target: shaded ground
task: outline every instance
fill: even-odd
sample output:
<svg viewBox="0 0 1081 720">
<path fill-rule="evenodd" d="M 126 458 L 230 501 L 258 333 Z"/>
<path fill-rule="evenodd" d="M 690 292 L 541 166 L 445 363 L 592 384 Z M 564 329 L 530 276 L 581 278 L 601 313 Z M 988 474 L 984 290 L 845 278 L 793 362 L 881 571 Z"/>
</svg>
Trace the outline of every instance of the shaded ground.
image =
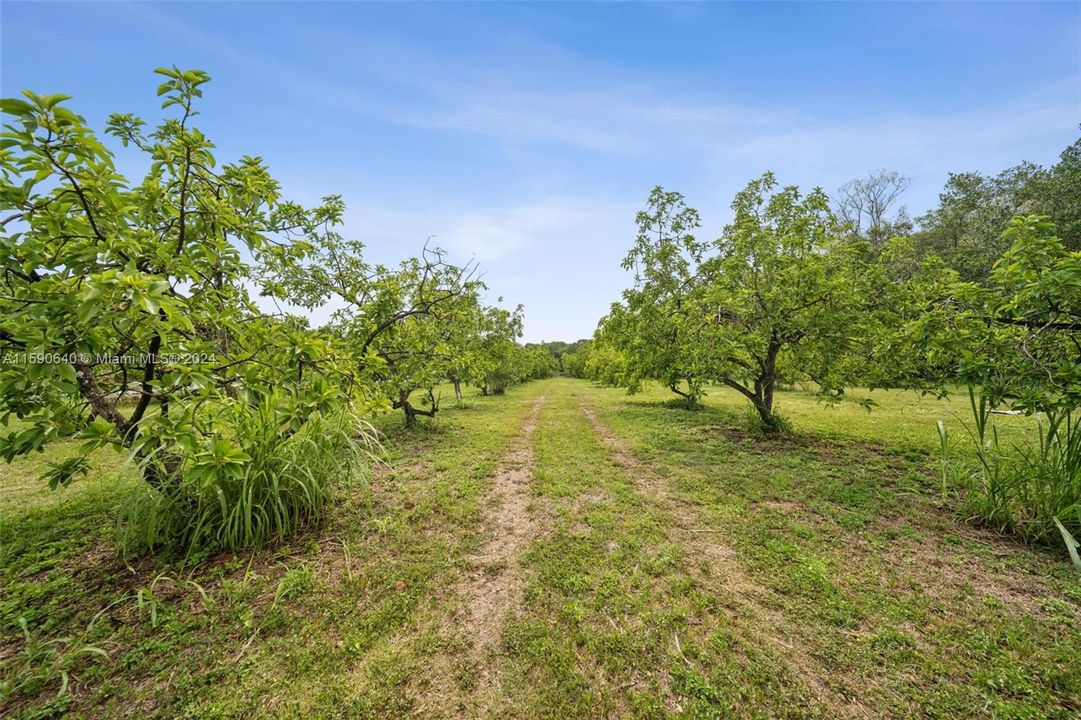
<svg viewBox="0 0 1081 720">
<path fill-rule="evenodd" d="M 1026 548 L 960 521 L 934 499 L 934 418 L 949 415 L 949 405 L 889 394 L 871 416 L 854 406 L 827 410 L 800 393 L 784 393 L 779 404 L 798 430 L 795 437 L 769 441 L 740 429 L 739 399 L 717 392 L 698 413 L 664 406 L 663 392 L 634 397 L 561 378 L 518 388 L 505 398 L 475 398 L 413 434 L 387 425 L 390 466 L 344 494 L 328 525 L 286 545 L 244 557 L 211 558 L 193 571 L 144 560 L 127 567 L 112 552 L 109 518 L 123 489 L 104 459 L 96 479 L 61 496 L 43 494 L 25 479 L 32 467 L 11 466 L 0 493 L 0 663 L 8 679 L 25 649 L 14 620 L 23 614 L 36 637 L 90 642 L 110 652 L 108 661 L 87 655 L 64 659 L 73 690 L 67 701 L 53 701 L 60 677 L 44 681 L 38 693 L 9 699 L 0 711 L 25 716 L 50 708 L 76 716 L 239 717 L 1077 717 L 1081 712 L 1081 583 L 1056 553 Z M 153 609 L 136 594 L 152 587 Z"/>
</svg>

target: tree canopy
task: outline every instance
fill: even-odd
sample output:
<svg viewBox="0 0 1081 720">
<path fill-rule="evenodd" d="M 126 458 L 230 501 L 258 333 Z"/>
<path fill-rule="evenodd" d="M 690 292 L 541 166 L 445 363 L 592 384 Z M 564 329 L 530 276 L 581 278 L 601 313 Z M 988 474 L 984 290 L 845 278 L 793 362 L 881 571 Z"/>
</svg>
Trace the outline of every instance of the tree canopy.
<svg viewBox="0 0 1081 720">
<path fill-rule="evenodd" d="M 766 429 L 777 429 L 779 422 L 772 409 L 777 384 L 806 378 L 818 383 L 824 392 L 839 393 L 852 378 L 851 350 L 862 341 L 862 332 L 875 316 L 868 310 L 869 294 L 865 244 L 845 236 L 824 192 L 817 189 L 804 196 L 796 186 L 780 187 L 772 173 L 767 173 L 739 192 L 732 205 L 734 219 L 715 242 L 705 244 L 690 233 L 700 225 L 697 212 L 685 205 L 682 195 L 655 188 L 638 220 L 640 231 L 623 267 L 635 270 L 635 284 L 604 320 L 602 338 L 621 351 L 626 365 L 620 381 L 633 390 L 642 380 L 657 380 L 692 402 L 698 399 L 705 382 L 716 382 L 737 390 L 751 402 Z"/>
</svg>

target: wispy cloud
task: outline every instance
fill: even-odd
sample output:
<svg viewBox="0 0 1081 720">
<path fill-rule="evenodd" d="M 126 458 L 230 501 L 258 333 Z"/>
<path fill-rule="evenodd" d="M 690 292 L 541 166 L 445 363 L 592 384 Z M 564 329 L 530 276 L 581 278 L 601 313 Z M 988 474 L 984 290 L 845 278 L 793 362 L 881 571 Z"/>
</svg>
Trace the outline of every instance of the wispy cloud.
<svg viewBox="0 0 1081 720">
<path fill-rule="evenodd" d="M 431 244 L 446 250 L 454 261 L 462 262 L 472 259 L 486 267 L 516 264 L 522 258 L 545 256 L 557 251 L 572 260 L 577 254 L 588 255 L 593 248 L 619 238 L 621 243 L 632 233 L 635 204 L 617 203 L 599 197 L 551 198 L 538 202 L 507 207 L 487 206 L 480 198 L 473 207 L 445 207 L 419 213 L 400 208 L 359 206 L 349 209 L 345 225 L 354 232 L 363 227 L 362 234 L 355 236 L 378 252 L 395 246 L 400 254 L 411 254 L 429 237 Z M 518 275 L 526 279 L 530 274 L 527 269 Z M 568 244 L 575 249 L 568 254 Z M 417 247 L 405 247 L 411 243 Z"/>
<path fill-rule="evenodd" d="M 471 212 L 452 220 L 445 234 L 439 236 L 439 241 L 457 254 L 472 256 L 483 262 L 501 260 L 516 252 L 545 245 L 552 247 L 561 246 L 563 241 L 579 237 L 584 233 L 594 230 L 598 218 L 610 219 L 609 209 L 578 202 L 547 201 L 537 204 L 480 212 Z"/>
<path fill-rule="evenodd" d="M 963 161 L 967 155 L 1008 152 L 1020 139 L 1040 133 L 1075 129 L 1081 120 L 1081 67 L 1067 78 L 1048 78 L 1046 85 L 1028 94 L 954 112 L 906 108 L 853 114 L 850 108 L 813 112 L 773 102 L 735 102 L 691 90 L 661 73 L 629 73 L 535 39 L 529 40 L 530 63 L 498 67 L 392 38 L 368 38 L 353 51 L 339 74 L 313 74 L 276 58 L 240 49 L 228 36 L 192 26 L 161 10 L 144 6 L 124 6 L 151 27 L 174 34 L 179 24 L 187 41 L 236 63 L 259 69 L 289 94 L 326 107 L 408 127 L 470 134 L 514 145 L 546 143 L 613 156 L 637 156 L 692 147 L 701 160 L 751 158 L 773 164 L 780 160 L 811 164 L 850 163 L 861 155 L 897 155 L 915 170 L 940 167 L 938 160 Z M 537 74 L 536 65 L 552 64 L 547 73 Z M 335 43 L 333 31 L 324 42 Z M 356 76 L 344 82 L 341 74 Z"/>
<path fill-rule="evenodd" d="M 673 184 L 703 211 L 705 237 L 721 231 L 733 192 L 765 169 L 777 170 L 783 181 L 831 188 L 874 167 L 888 167 L 914 177 L 906 201 L 916 214 L 931 204 L 950 170 L 996 171 L 1024 159 L 1048 162 L 1055 147 L 1068 143 L 1081 121 L 1081 68 L 1058 68 L 1025 94 L 1001 95 L 962 108 L 947 102 L 883 102 L 863 109 L 855 97 L 837 105 L 800 103 L 782 93 L 726 95 L 708 78 L 683 73 L 636 69 L 531 36 L 527 24 L 504 34 L 493 28 L 491 46 L 475 54 L 462 44 L 433 43 L 367 28 L 298 28 L 300 44 L 320 52 L 325 47 L 349 47 L 329 66 L 268 55 L 207 24 L 197 27 L 160 6 L 122 6 L 152 32 L 183 41 L 278 86 L 282 102 L 309 109 L 328 136 L 348 138 L 355 125 L 394 130 L 397 141 L 432 148 L 468 146 L 488 153 L 479 184 L 455 183 L 459 167 L 433 167 L 403 181 L 412 198 L 392 198 L 376 208 L 359 182 L 339 188 L 351 206 L 345 233 L 368 242 L 373 254 L 389 261 L 415 253 L 428 235 L 460 260 L 475 257 L 487 270 L 495 291 L 512 293 L 531 308 L 530 337 L 558 337 L 557 324 L 564 321 L 567 336 L 585 334 L 626 282 L 617 265 L 633 234 L 633 215 L 653 183 Z M 555 308 L 583 319 L 571 321 L 558 317 Z"/>
</svg>

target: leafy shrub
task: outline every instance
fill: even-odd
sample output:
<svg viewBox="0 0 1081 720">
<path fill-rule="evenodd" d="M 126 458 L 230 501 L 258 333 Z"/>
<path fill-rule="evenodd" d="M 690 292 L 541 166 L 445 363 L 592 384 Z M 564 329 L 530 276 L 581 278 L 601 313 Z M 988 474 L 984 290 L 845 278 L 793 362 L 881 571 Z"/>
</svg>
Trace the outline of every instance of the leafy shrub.
<svg viewBox="0 0 1081 720">
<path fill-rule="evenodd" d="M 0 99 L 5 124 L 0 131 L 0 210 L 9 224 L 0 235 L 0 264 L 4 268 L 5 290 L 0 295 L 0 348 L 12 361 L 0 364 L 0 426 L 7 426 L 9 417 L 20 419 L 20 430 L 0 434 L 0 457 L 7 461 L 44 449 L 49 443 L 74 437 L 83 440 L 76 457 L 49 466 L 44 479 L 56 489 L 87 473 L 89 453 L 106 446 L 132 451 L 145 482 L 171 495 L 183 496 L 181 471 L 189 465 L 189 451 L 208 436 L 196 423 L 211 415 L 216 432 L 240 393 L 264 393 L 287 385 L 302 418 L 348 400 L 362 400 L 358 385 L 340 381 L 358 364 L 346 358 L 339 337 L 310 329 L 306 320 L 265 314 L 251 298 L 254 283 L 270 294 L 279 290 L 266 268 L 314 262 L 306 257 L 343 217 L 340 197 L 330 195 L 317 208 L 305 209 L 281 197 L 280 188 L 257 157 L 226 164 L 213 156 L 213 143 L 192 124 L 209 75 L 201 71 L 158 68 L 163 109 L 172 109 L 151 132 L 142 119 L 126 114 L 111 114 L 105 131 L 136 156 L 122 165 L 145 164 L 149 171 L 140 181 L 118 174 L 115 156 L 84 119 L 67 107 L 68 96 L 24 92 L 22 98 Z"/>
<path fill-rule="evenodd" d="M 372 427 L 347 413 L 325 416 L 318 413 L 306 419 L 296 432 L 283 436 L 278 405 L 272 396 L 254 404 L 236 403 L 222 423 L 225 431 L 208 433 L 198 451 L 189 453 L 178 484 L 159 489 L 143 484 L 134 489 L 120 513 L 118 527 L 121 545 L 125 552 L 162 549 L 183 551 L 187 553 L 234 550 L 281 538 L 322 519 L 337 486 L 361 478 L 369 465 L 376 443 Z"/>
<path fill-rule="evenodd" d="M 1014 533 L 1028 541 L 1049 544 L 1064 540 L 1075 564 L 1081 572 L 1075 537 L 1081 537 L 1081 428 L 1071 411 L 1052 409 L 1037 416 L 1039 444 L 1028 448 L 1002 443 L 991 417 L 992 401 L 986 396 L 971 389 L 969 393 L 973 422 L 966 430 L 973 446 L 975 459 L 953 458 L 950 440 L 940 422 L 942 488 L 945 493 L 951 485 L 963 488 L 962 503 L 967 512 L 990 523 L 1000 530 Z"/>
</svg>

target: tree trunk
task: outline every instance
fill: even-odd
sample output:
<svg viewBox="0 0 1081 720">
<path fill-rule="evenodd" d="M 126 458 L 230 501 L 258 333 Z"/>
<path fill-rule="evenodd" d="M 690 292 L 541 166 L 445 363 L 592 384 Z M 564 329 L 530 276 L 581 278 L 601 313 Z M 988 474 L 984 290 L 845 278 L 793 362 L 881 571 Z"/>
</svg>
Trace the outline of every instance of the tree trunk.
<svg viewBox="0 0 1081 720">
<path fill-rule="evenodd" d="M 409 401 L 410 390 L 400 390 L 398 399 L 392 403 L 392 407 L 398 409 L 402 409 L 405 417 L 405 423 L 407 427 L 411 427 L 415 424 L 416 416 L 415 410 Z"/>
<path fill-rule="evenodd" d="M 689 401 L 693 398 L 689 393 L 684 392 L 678 388 L 677 384 L 671 384 L 667 387 L 669 387 L 670 391 Z"/>
<path fill-rule="evenodd" d="M 783 343 L 774 335 L 768 344 L 765 357 L 760 364 L 761 372 L 755 383 L 753 403 L 762 421 L 762 430 L 769 433 L 781 431 L 780 423 L 772 411 L 777 374 L 776 369 L 777 358 Z"/>
<path fill-rule="evenodd" d="M 772 407 L 772 394 L 767 401 L 763 398 L 755 401 L 754 406 L 760 418 L 763 431 L 768 433 L 779 432 L 781 428 L 777 416 L 773 414 Z"/>
<path fill-rule="evenodd" d="M 774 392 L 777 380 L 776 363 L 781 346 L 781 342 L 775 338 L 770 341 L 764 358 L 757 358 L 760 370 L 751 390 L 740 382 L 730 378 L 722 378 L 722 383 L 736 390 L 747 398 L 753 405 L 761 421 L 761 428 L 764 432 L 771 433 L 778 432 L 782 429 L 780 420 L 773 411 Z"/>
<path fill-rule="evenodd" d="M 667 386 L 671 391 L 685 400 L 688 406 L 695 407 L 698 403 L 698 393 L 695 392 L 695 387 L 691 377 L 687 377 L 686 381 L 689 389 L 685 392 L 680 389 L 677 383 L 672 383 Z"/>
<path fill-rule="evenodd" d="M 462 393 L 460 381 L 458 378 L 454 378 L 453 383 L 456 400 L 459 404 L 462 400 Z"/>
<path fill-rule="evenodd" d="M 409 400 L 411 390 L 400 390 L 398 399 L 392 403 L 392 408 L 397 409 L 402 409 L 405 417 L 405 422 L 407 427 L 411 427 L 415 425 L 417 416 L 434 417 L 438 410 L 433 397 L 433 402 L 431 408 L 427 409 L 420 409 L 412 405 Z M 429 389 L 429 397 L 432 393 Z"/>
</svg>

